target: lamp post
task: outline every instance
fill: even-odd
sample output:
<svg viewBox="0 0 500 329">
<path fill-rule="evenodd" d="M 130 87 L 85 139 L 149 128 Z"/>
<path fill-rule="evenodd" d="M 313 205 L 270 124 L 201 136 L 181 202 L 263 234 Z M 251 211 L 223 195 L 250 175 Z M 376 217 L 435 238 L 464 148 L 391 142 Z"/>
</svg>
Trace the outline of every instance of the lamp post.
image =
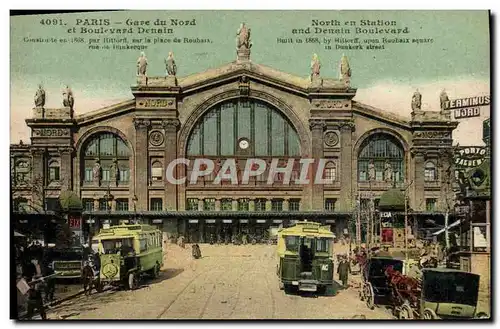
<svg viewBox="0 0 500 329">
<path fill-rule="evenodd" d="M 408 191 L 409 187 L 413 184 L 413 179 L 405 188 L 404 193 L 404 197 L 405 215 L 404 213 L 405 219 L 405 259 L 407 265 L 408 263 Z"/>
<path fill-rule="evenodd" d="M 137 223 L 137 211 L 136 207 L 138 200 L 137 196 L 135 194 L 132 200 L 133 201 L 134 217 L 134 223 Z"/>
</svg>

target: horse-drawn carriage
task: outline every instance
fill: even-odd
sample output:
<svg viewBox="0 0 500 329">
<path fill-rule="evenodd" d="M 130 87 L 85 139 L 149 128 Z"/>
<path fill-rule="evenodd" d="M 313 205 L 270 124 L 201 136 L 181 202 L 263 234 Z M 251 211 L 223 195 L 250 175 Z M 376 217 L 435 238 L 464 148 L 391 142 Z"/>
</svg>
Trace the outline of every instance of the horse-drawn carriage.
<svg viewBox="0 0 500 329">
<path fill-rule="evenodd" d="M 394 314 L 400 319 L 462 319 L 481 318 L 487 316 L 484 314 L 476 314 L 476 308 L 478 296 L 479 280 L 479 275 L 467 272 L 443 268 L 429 268 L 423 269 L 421 278 L 413 278 L 403 275 L 398 271 L 390 267 L 385 272 L 391 288 Z"/>
<path fill-rule="evenodd" d="M 389 257 L 371 257 L 364 260 L 360 260 L 363 281 L 363 285 L 360 294 L 360 299 L 365 301 L 368 308 L 373 309 L 377 305 L 392 305 L 392 291 L 385 273 L 387 268 L 392 268 L 401 272 L 403 268 L 403 261 Z"/>
</svg>

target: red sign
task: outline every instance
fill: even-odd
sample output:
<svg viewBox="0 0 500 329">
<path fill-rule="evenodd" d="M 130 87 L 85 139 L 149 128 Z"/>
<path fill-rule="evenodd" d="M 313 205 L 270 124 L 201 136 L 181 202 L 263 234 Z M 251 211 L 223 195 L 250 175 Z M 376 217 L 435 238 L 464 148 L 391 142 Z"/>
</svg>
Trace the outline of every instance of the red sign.
<svg viewBox="0 0 500 329">
<path fill-rule="evenodd" d="M 382 243 L 392 243 L 393 241 L 393 229 L 391 228 L 382 228 L 382 233 L 381 231 L 382 239 Z"/>
<path fill-rule="evenodd" d="M 69 217 L 68 222 L 70 228 L 73 229 L 81 229 L 81 218 L 77 217 Z"/>
</svg>

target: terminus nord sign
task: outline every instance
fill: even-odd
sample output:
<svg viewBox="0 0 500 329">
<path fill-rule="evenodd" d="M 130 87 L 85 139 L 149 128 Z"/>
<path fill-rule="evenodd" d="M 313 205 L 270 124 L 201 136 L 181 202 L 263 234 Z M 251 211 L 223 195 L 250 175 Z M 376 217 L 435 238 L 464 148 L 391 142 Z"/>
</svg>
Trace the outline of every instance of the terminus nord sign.
<svg viewBox="0 0 500 329">
<path fill-rule="evenodd" d="M 475 117 L 480 116 L 480 107 L 490 105 L 491 101 L 490 94 L 485 96 L 480 96 L 463 98 L 455 99 L 448 101 L 446 108 L 450 109 L 454 109 L 454 113 L 455 119 Z"/>
</svg>

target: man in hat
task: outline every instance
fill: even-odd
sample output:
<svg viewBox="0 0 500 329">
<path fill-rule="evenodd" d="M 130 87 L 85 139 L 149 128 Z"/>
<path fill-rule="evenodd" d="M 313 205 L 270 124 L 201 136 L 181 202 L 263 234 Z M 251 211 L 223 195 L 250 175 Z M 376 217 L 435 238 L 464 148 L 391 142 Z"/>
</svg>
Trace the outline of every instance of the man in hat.
<svg viewBox="0 0 500 329">
<path fill-rule="evenodd" d="M 348 286 L 348 275 L 350 271 L 350 265 L 345 254 L 342 254 L 340 262 L 338 266 L 337 272 L 339 275 L 339 279 L 342 283 L 342 287 L 347 288 Z"/>
</svg>

